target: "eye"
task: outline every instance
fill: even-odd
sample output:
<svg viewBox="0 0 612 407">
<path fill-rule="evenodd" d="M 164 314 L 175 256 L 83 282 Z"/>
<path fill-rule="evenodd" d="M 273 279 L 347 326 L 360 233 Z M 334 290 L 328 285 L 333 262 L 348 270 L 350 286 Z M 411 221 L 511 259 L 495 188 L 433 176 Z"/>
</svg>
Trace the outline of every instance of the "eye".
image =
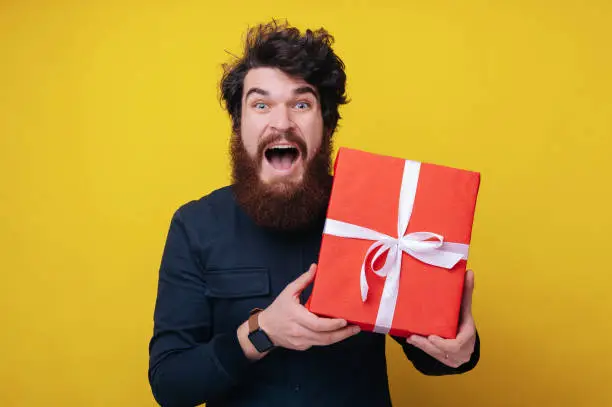
<svg viewBox="0 0 612 407">
<path fill-rule="evenodd" d="M 298 110 L 305 110 L 311 107 L 309 102 L 302 101 L 296 103 L 295 106 Z"/>
<path fill-rule="evenodd" d="M 267 106 L 265 103 L 261 102 L 257 102 L 252 106 L 257 110 L 263 110 L 268 107 Z"/>
</svg>

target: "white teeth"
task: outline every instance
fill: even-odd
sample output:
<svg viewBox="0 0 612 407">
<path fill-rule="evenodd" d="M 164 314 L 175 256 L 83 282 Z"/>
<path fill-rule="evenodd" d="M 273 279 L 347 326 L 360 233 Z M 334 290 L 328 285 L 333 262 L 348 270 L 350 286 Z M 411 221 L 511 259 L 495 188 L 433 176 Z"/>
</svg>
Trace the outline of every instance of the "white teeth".
<svg viewBox="0 0 612 407">
<path fill-rule="evenodd" d="M 297 147 L 286 145 L 282 145 L 278 146 L 272 146 L 271 149 L 294 149 Z"/>
</svg>

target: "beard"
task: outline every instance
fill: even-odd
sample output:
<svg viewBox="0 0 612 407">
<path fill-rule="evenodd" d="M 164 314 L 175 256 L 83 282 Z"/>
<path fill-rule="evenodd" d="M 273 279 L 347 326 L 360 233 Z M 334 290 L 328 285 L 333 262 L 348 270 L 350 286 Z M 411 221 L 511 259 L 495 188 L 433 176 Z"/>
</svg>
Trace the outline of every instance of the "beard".
<svg viewBox="0 0 612 407">
<path fill-rule="evenodd" d="M 232 164 L 232 174 L 233 190 L 238 203 L 257 225 L 266 228 L 281 231 L 296 231 L 303 230 L 323 222 L 328 204 L 332 186 L 331 165 L 332 142 L 330 137 L 324 135 L 320 148 L 310 159 L 306 156 L 307 150 L 304 141 L 298 136 L 292 133 L 281 135 L 273 135 L 260 141 L 255 159 L 249 155 L 239 134 L 232 134 L 230 145 Z M 302 179 L 297 181 L 279 178 L 266 183 L 261 180 L 260 174 L 266 146 L 275 141 L 283 138 L 296 144 L 300 152 L 304 168 Z"/>
</svg>

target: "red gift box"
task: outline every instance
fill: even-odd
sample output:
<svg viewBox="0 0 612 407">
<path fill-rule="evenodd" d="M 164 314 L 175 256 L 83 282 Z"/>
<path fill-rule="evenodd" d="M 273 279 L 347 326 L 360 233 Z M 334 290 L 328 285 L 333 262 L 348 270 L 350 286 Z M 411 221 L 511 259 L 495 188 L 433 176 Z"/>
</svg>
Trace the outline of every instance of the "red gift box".
<svg viewBox="0 0 612 407">
<path fill-rule="evenodd" d="M 312 293 L 307 305 L 310 311 L 320 316 L 342 318 L 364 330 L 406 337 L 412 334 L 428 335 L 435 334 L 445 338 L 456 337 L 469 246 L 480 179 L 480 173 L 379 155 L 341 147 L 336 160 L 334 180 Z"/>
</svg>

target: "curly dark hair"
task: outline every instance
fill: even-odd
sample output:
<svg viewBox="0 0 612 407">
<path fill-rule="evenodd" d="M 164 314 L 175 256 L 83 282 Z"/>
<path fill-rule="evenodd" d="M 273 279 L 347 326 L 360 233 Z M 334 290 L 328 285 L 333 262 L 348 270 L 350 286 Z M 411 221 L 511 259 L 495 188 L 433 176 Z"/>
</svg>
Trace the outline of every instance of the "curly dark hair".
<svg viewBox="0 0 612 407">
<path fill-rule="evenodd" d="M 330 136 L 335 132 L 340 116 L 338 109 L 339 105 L 348 103 L 345 92 L 346 78 L 344 62 L 331 50 L 334 39 L 323 27 L 313 31 L 309 29 L 303 34 L 296 28 L 289 25 L 286 21 L 282 24 L 273 19 L 271 22 L 253 27 L 248 30 L 245 43 L 244 55 L 233 62 L 223 65 L 224 72 L 220 83 L 221 99 L 232 120 L 232 128 L 234 132 L 239 132 L 244 78 L 250 69 L 258 67 L 270 67 L 277 68 L 291 76 L 300 78 L 316 88 L 320 99 L 323 123 Z"/>
</svg>

